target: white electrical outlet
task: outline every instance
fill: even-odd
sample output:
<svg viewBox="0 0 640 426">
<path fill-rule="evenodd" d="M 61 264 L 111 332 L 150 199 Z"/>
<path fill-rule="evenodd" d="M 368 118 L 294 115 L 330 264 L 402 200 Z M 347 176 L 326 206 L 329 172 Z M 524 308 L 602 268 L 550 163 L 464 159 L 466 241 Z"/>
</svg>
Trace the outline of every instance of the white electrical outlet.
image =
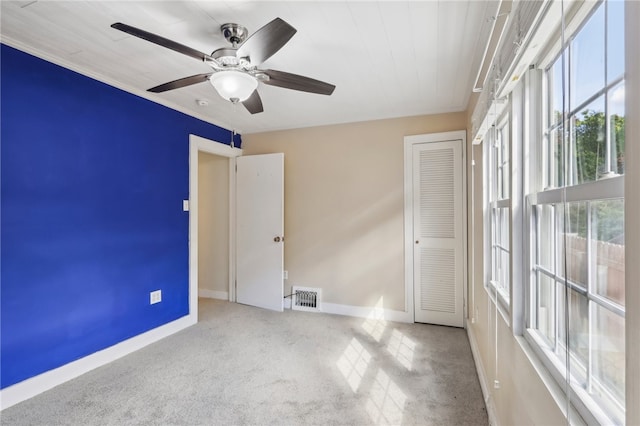
<svg viewBox="0 0 640 426">
<path fill-rule="evenodd" d="M 150 304 L 154 304 L 158 303 L 162 301 L 162 295 L 161 290 L 158 290 L 150 292 Z"/>
<path fill-rule="evenodd" d="M 285 270 L 283 272 L 283 279 L 286 280 L 288 279 L 288 272 L 289 271 Z"/>
</svg>

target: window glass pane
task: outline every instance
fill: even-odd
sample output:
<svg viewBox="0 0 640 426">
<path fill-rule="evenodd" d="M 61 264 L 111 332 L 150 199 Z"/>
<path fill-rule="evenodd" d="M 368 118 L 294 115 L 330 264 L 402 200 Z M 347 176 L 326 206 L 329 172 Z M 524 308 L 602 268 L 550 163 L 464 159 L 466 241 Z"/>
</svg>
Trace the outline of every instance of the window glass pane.
<svg viewBox="0 0 640 426">
<path fill-rule="evenodd" d="M 592 387 L 592 393 L 604 396 L 605 392 L 611 393 L 616 401 L 623 402 L 625 398 L 625 323 L 623 318 L 594 303 L 593 302 L 594 314 L 593 359 L 593 365 L 594 383 Z"/>
<path fill-rule="evenodd" d="M 624 233 L 624 203 L 622 199 L 592 202 L 592 237 L 591 241 L 595 264 L 594 284 L 596 293 L 625 307 L 625 256 Z"/>
<path fill-rule="evenodd" d="M 539 234 L 537 240 L 539 251 L 539 255 L 538 264 L 553 273 L 554 271 L 554 246 L 553 242 L 555 241 L 555 209 L 553 205 L 542 205 L 537 207 L 538 217 L 538 230 Z"/>
<path fill-rule="evenodd" d="M 572 118 L 573 126 L 573 145 L 570 151 L 569 180 L 572 185 L 594 181 L 600 179 L 608 174 L 606 159 L 608 154 L 606 145 L 605 130 L 604 96 L 595 100 Z"/>
<path fill-rule="evenodd" d="M 608 82 L 611 82 L 621 76 L 624 72 L 624 1 L 621 0 L 607 1 L 607 72 Z"/>
<path fill-rule="evenodd" d="M 610 149 L 611 149 L 610 164 L 611 171 L 615 174 L 624 174 L 625 131 L 625 88 L 624 81 L 611 89 L 608 94 L 608 102 Z"/>
<path fill-rule="evenodd" d="M 494 245 L 492 252 L 493 259 L 492 274 L 492 279 L 495 283 L 498 289 L 506 299 L 509 299 L 510 267 L 510 253 L 509 249 L 510 243 L 510 235 L 509 231 L 510 215 L 509 208 L 493 208 Z"/>
<path fill-rule="evenodd" d="M 492 177 L 494 181 L 493 184 L 494 190 L 493 199 L 498 200 L 502 198 L 502 189 L 501 187 L 503 179 L 503 169 L 499 166 L 501 166 L 500 154 L 498 144 L 493 150 L 494 154 L 494 174 Z"/>
<path fill-rule="evenodd" d="M 499 241 L 500 235 L 499 236 L 500 231 L 496 224 L 498 223 L 499 213 L 499 209 L 491 208 L 491 231 L 492 235 L 491 240 L 492 247 L 491 250 L 491 256 L 492 272 L 491 279 L 495 281 L 497 280 L 499 268 L 497 258 L 498 250 L 497 246 Z"/>
<path fill-rule="evenodd" d="M 566 297 L 565 293 L 566 289 L 563 283 L 559 283 L 558 289 L 558 326 L 559 352 L 563 357 L 566 349 L 566 328 L 565 313 L 568 308 L 569 328 L 568 326 L 569 338 L 568 342 L 572 361 L 571 368 L 571 375 L 584 385 L 585 380 L 589 354 L 588 317 L 588 301 L 586 297 L 572 290 L 568 291 L 569 299 L 569 303 L 565 304 Z"/>
<path fill-rule="evenodd" d="M 563 92 L 562 69 L 562 61 L 563 55 L 560 55 L 551 67 L 547 72 L 548 93 L 549 97 L 548 101 L 549 107 L 549 116 L 548 118 L 550 126 L 562 122 L 563 104 Z M 565 56 L 565 67 L 568 62 Z"/>
<path fill-rule="evenodd" d="M 587 272 L 588 268 L 587 247 L 587 204 L 583 202 L 579 203 L 572 203 L 568 205 L 567 229 L 566 238 L 566 256 L 568 279 L 572 282 L 586 288 L 587 284 Z M 564 276 L 564 271 L 559 271 L 558 275 Z"/>
<path fill-rule="evenodd" d="M 564 204 L 555 205 L 555 225 L 556 227 L 554 236 L 555 248 L 555 273 L 560 277 L 564 278 L 565 276 L 566 257 L 565 248 L 565 226 L 570 226 L 571 224 L 568 219 L 564 214 L 565 208 Z"/>
<path fill-rule="evenodd" d="M 548 188 L 560 187 L 564 186 L 564 135 L 563 137 L 564 127 L 560 125 L 560 127 L 551 131 L 548 138 L 546 153 L 546 176 L 545 187 Z"/>
<path fill-rule="evenodd" d="M 500 288 L 503 295 L 509 300 L 510 288 L 510 256 L 509 252 L 505 251 L 501 251 L 501 263 L 502 267 L 500 279 Z"/>
<path fill-rule="evenodd" d="M 500 199 L 509 199 L 509 175 L 510 177 L 509 168 L 509 150 L 507 130 L 507 127 L 502 127 L 499 131 L 499 152 L 498 156 L 499 158 L 499 166 L 501 170 L 499 183 L 498 181 L 500 190 L 498 195 Z"/>
<path fill-rule="evenodd" d="M 537 297 L 537 328 L 540 332 L 549 341 L 551 348 L 555 347 L 556 328 L 555 319 L 555 293 L 555 281 L 551 278 L 541 273 L 537 273 L 537 288 L 538 292 Z"/>
<path fill-rule="evenodd" d="M 510 220 L 509 216 L 510 216 L 509 208 L 500 208 L 500 219 L 499 226 L 501 229 L 501 233 L 500 244 L 507 252 L 510 248 L 510 240 L 509 235 L 510 237 L 509 228 Z"/>
<path fill-rule="evenodd" d="M 580 31 L 570 45 L 571 51 L 571 99 L 570 110 L 575 109 L 605 86 L 605 9 L 602 5 L 595 12 Z"/>
</svg>

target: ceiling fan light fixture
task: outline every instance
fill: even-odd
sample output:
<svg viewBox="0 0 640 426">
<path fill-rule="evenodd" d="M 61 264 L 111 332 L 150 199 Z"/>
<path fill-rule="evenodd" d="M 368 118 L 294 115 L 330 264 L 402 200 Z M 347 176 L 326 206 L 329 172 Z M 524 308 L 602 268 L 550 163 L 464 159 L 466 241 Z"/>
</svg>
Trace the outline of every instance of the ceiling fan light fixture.
<svg viewBox="0 0 640 426">
<path fill-rule="evenodd" d="M 258 86 L 258 81 L 253 76 L 239 71 L 231 70 L 215 72 L 210 78 L 211 83 L 221 97 L 228 101 L 237 102 L 242 102 L 246 100 L 251 96 Z"/>
</svg>

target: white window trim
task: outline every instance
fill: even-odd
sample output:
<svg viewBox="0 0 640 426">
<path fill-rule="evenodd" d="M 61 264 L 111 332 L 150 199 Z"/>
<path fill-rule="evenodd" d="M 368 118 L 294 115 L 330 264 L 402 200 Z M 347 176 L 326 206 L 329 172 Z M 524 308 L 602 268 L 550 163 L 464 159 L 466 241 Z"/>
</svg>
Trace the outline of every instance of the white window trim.
<svg viewBox="0 0 640 426">
<path fill-rule="evenodd" d="M 524 338 L 537 357 L 558 384 L 562 387 L 566 398 L 566 383 L 565 366 L 549 348 L 544 339 L 534 330 L 527 328 L 524 332 Z M 584 389 L 576 386 L 571 386 L 569 394 L 569 401 L 571 405 L 582 418 L 578 420 L 590 425 L 595 424 L 607 425 L 613 421 L 609 417 Z M 574 424 L 575 419 L 569 418 L 570 424 Z"/>
<path fill-rule="evenodd" d="M 594 201 L 618 198 L 624 198 L 624 175 L 571 186 L 542 190 L 535 192 L 530 191 L 541 187 L 541 176 L 536 176 L 537 182 L 528 182 L 523 185 L 525 197 L 524 201 L 526 208 L 524 229 L 530 230 L 533 205 L 560 204 L 565 202 Z M 565 366 L 551 349 L 547 349 L 547 345 L 538 331 L 529 327 L 535 307 L 530 294 L 532 282 L 531 278 L 535 273 L 532 257 L 535 253 L 532 247 L 535 242 L 533 238 L 529 238 L 524 261 L 528 263 L 525 290 L 526 296 L 523 337 L 533 351 L 561 387 L 566 391 Z M 571 406 L 577 410 L 587 424 L 609 424 L 613 421 L 593 399 L 586 390 L 572 385 L 569 391 L 569 399 Z M 540 102 L 540 106 L 546 105 L 546 79 L 542 78 L 542 69 L 547 69 L 558 56 L 562 47 L 559 41 L 550 44 L 537 63 L 539 68 L 525 90 L 530 91 Z M 585 2 L 569 9 L 566 28 L 567 40 L 571 39 L 582 27 L 591 13 L 601 2 Z M 529 133 L 530 142 L 524 146 L 530 151 L 533 166 L 540 170 L 542 160 L 529 145 L 543 139 L 543 129 L 548 129 L 547 116 L 541 108 L 537 110 L 541 115 L 536 121 L 532 121 Z M 604 91 L 620 82 L 616 82 L 605 85 Z M 627 405 L 629 404 L 629 384 L 627 383 Z M 526 114 L 527 120 L 537 119 Z M 559 40 L 559 32 L 553 36 Z M 629 381 L 629 372 L 627 372 L 627 382 Z M 537 124 L 540 130 L 534 130 Z M 629 352 L 627 348 L 627 366 Z M 534 92 L 537 88 L 539 95 Z M 629 37 L 624 40 L 628 43 Z M 630 116 L 628 110 L 626 116 Z"/>
<path fill-rule="evenodd" d="M 485 274 L 484 287 L 490 299 L 497 307 L 506 324 L 511 328 L 511 307 L 513 291 L 513 271 L 512 267 L 513 249 L 511 218 L 511 202 L 513 194 L 513 189 L 511 179 L 511 173 L 513 168 L 511 119 L 510 112 L 511 101 L 504 102 L 504 108 L 498 113 L 495 126 L 490 127 L 484 138 L 483 145 L 483 151 L 484 161 L 488 166 L 483 174 L 484 187 L 490 189 L 485 192 L 484 209 L 484 234 L 490 237 L 485 240 L 485 253 L 489 253 L 489 256 L 485 256 Z M 493 280 L 494 257 L 493 242 L 493 228 L 492 221 L 493 211 L 498 208 L 509 208 L 509 239 L 510 243 L 509 252 L 509 282 L 505 284 L 509 286 L 509 295 L 505 294 L 498 283 Z M 503 127 L 508 132 L 509 156 L 509 198 L 494 200 L 495 188 L 493 177 L 495 168 L 492 143 L 495 137 L 495 132 Z"/>
</svg>

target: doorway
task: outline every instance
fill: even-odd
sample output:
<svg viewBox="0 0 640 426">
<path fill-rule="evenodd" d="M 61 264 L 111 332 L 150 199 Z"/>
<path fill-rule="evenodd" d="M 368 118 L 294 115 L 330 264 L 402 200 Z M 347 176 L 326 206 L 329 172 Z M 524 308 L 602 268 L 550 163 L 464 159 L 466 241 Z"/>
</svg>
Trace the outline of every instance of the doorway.
<svg viewBox="0 0 640 426">
<path fill-rule="evenodd" d="M 465 157 L 466 131 L 419 135 L 405 137 L 405 286 L 415 322 L 464 327 L 466 296 L 466 176 Z"/>
<path fill-rule="evenodd" d="M 189 313 L 193 318 L 197 318 L 199 293 L 206 297 L 225 298 L 234 302 L 235 262 L 235 223 L 235 166 L 236 158 L 242 155 L 242 150 L 190 134 L 189 141 Z M 223 258 L 215 261 L 216 268 L 224 268 L 221 272 L 213 271 L 210 264 L 203 266 L 201 271 L 199 259 L 211 259 L 206 252 L 212 250 L 219 252 L 224 249 Z M 209 220 L 212 218 L 200 218 L 201 213 L 213 216 L 211 201 L 220 200 L 225 207 L 215 209 L 217 214 L 223 216 L 222 220 Z M 220 187 L 223 183 L 204 182 L 227 173 L 224 184 L 227 189 Z M 219 236 L 226 231 L 227 236 L 222 243 L 211 241 L 213 231 Z M 200 208 L 200 195 L 205 191 L 209 194 L 203 198 L 203 209 Z M 202 245 L 199 237 L 204 234 L 208 234 Z M 225 218 L 222 209 L 226 209 L 227 213 Z M 199 253 L 202 247 L 206 253 Z M 227 278 L 226 289 L 223 280 Z M 201 282 L 200 277 L 208 281 Z M 200 232 L 202 226 L 204 233 Z"/>
<path fill-rule="evenodd" d="M 198 296 L 201 297 L 229 300 L 229 276 L 230 266 L 229 239 L 230 235 L 229 218 L 229 210 L 230 206 L 229 197 L 229 158 L 200 151 L 198 155 Z"/>
<path fill-rule="evenodd" d="M 226 299 L 230 301 L 281 311 L 283 306 L 284 178 L 284 155 L 280 153 L 242 157 L 242 150 L 190 134 L 189 162 L 189 316 L 197 320 L 199 295 Z M 226 207 L 218 208 L 214 211 L 212 206 L 221 196 Z M 226 208 L 228 220 L 210 220 L 215 213 L 222 217 Z M 220 255 L 218 259 L 212 259 L 212 251 Z M 242 295 L 250 297 L 239 298 L 240 290 L 245 290 Z M 200 237 L 206 234 L 206 241 L 200 242 Z M 225 294 L 224 283 L 227 279 L 227 289 Z M 223 232 L 227 234 L 226 240 L 221 236 Z M 217 236 L 220 241 L 210 241 Z M 239 219 L 237 215 L 239 211 L 243 213 Z M 215 271 L 215 265 L 222 271 Z M 221 182 L 210 182 L 217 179 Z"/>
</svg>

